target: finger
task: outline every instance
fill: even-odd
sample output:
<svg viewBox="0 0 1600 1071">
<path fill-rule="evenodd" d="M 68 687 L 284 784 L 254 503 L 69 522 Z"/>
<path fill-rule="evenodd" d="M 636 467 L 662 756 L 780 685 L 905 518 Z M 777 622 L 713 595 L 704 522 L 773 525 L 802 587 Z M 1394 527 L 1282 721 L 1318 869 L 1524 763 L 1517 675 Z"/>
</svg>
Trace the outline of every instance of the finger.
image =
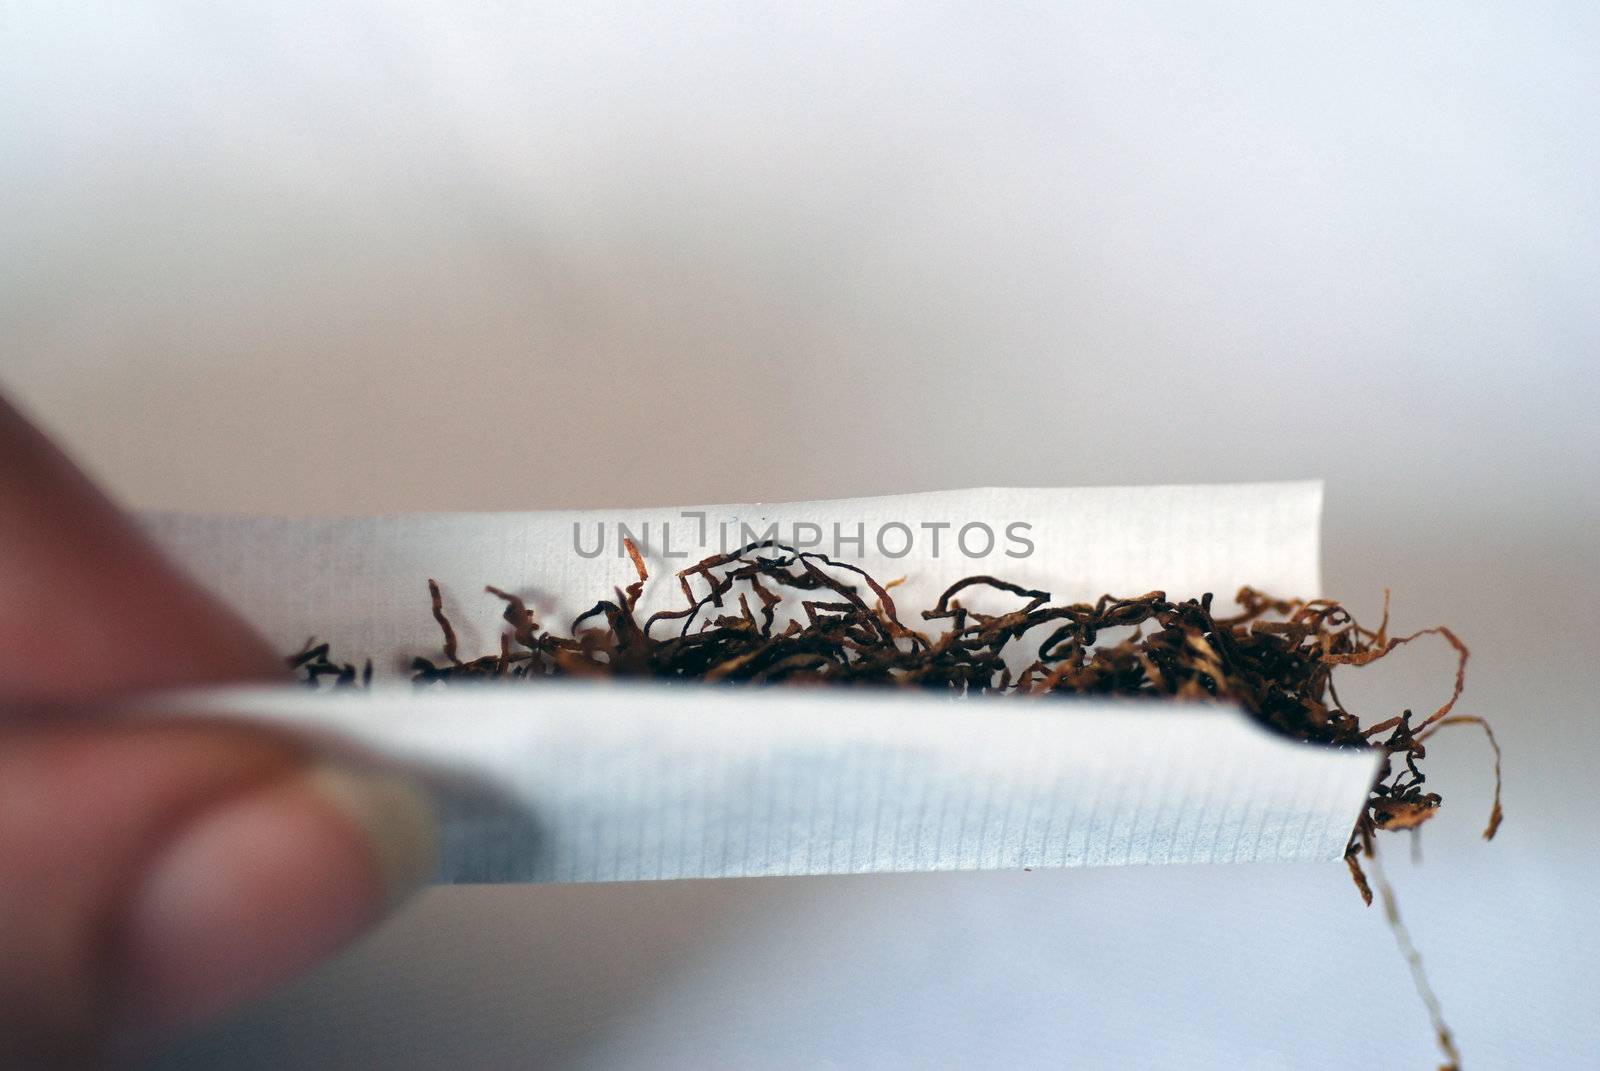
<svg viewBox="0 0 1600 1071">
<path fill-rule="evenodd" d="M 389 776 L 311 765 L 292 743 L 241 729 L 195 725 L 37 726 L 15 724 L 0 730 L 0 957 L 0 1066 L 82 1066 L 108 1051 L 137 1052 L 276 984 L 341 945 L 432 871 L 433 828 L 427 805 L 413 789 Z"/>
<path fill-rule="evenodd" d="M 278 676 L 282 662 L 249 628 L 165 560 L 132 520 L 99 491 L 72 462 L 0 396 L 0 698 L 83 697 L 119 690 Z"/>
<path fill-rule="evenodd" d="M 127 1053 L 251 997 L 331 951 L 381 914 L 403 890 L 431 871 L 432 819 L 422 797 L 394 779 L 317 767 L 291 743 L 238 729 L 137 726 L 72 727 L 15 712 L 128 689 L 282 676 L 282 662 L 245 626 L 163 559 L 138 528 L 40 434 L 0 398 L 0 861 L 0 1066 L 81 1065 L 111 1043 Z"/>
</svg>

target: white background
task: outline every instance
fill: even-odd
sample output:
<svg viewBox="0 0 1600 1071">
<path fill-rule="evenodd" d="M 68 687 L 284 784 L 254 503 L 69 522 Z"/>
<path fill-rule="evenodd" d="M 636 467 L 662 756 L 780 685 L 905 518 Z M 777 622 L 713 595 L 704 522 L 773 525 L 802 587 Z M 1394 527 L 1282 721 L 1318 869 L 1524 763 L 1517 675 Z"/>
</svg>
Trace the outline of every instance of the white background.
<svg viewBox="0 0 1600 1071">
<path fill-rule="evenodd" d="M 1368 614 L 1392 585 L 1398 625 L 1455 624 L 1475 650 L 1465 708 L 1493 716 L 1507 750 L 1507 824 L 1495 844 L 1479 842 L 1489 764 L 1477 738 L 1440 736 L 1429 764 L 1446 801 L 1418 868 L 1389 853 L 1406 912 L 1473 1068 L 1595 1065 L 1595 704 L 1597 433 L 1594 361 L 1600 337 L 1600 10 L 1589 4 L 1422 3 L 1005 6 L 349 4 L 8 4 L 0 8 L 0 382 L 131 505 L 271 513 L 560 507 L 822 497 L 965 485 L 1329 478 L 1325 587 Z M 171 1056 L 167 1066 L 447 1065 L 1425 1067 L 1434 1058 L 1420 1008 L 1386 930 L 1335 866 L 818 879 L 432 892 L 351 956 Z M 1431 706 L 1447 683 L 1448 658 L 1422 649 L 1350 686 L 1346 699 Z"/>
</svg>

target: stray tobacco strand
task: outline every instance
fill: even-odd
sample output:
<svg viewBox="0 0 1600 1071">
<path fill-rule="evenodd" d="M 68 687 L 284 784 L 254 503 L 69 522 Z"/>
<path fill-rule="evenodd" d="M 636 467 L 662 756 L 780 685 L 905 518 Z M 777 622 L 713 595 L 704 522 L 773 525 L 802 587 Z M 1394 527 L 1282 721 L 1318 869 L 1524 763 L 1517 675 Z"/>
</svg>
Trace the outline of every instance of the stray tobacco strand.
<svg viewBox="0 0 1600 1071">
<path fill-rule="evenodd" d="M 1415 946 L 1399 912 L 1398 900 L 1374 852 L 1371 856 L 1374 873 L 1386 920 L 1395 938 L 1397 946 L 1410 971 L 1415 989 L 1428 1014 L 1438 1047 L 1447 1060 L 1438 1071 L 1460 1071 L 1461 1059 L 1452 1031 L 1444 1019 L 1442 1007 L 1425 971 L 1421 955 Z"/>
</svg>

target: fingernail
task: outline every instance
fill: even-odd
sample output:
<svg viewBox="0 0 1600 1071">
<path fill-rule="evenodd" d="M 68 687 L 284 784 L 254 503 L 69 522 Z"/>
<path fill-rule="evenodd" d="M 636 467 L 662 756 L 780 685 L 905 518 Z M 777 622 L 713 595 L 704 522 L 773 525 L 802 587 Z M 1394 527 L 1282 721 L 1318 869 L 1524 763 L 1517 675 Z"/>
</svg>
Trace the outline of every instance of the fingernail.
<svg viewBox="0 0 1600 1071">
<path fill-rule="evenodd" d="M 122 1039 L 160 1039 L 219 1014 L 281 982 L 331 953 L 383 916 L 434 872 L 437 828 L 428 797 L 408 780 L 387 772 L 318 765 L 220 804 L 193 819 L 155 856 L 133 898 L 117 953 L 124 981 L 116 996 Z"/>
<path fill-rule="evenodd" d="M 366 835 L 383 892 L 382 910 L 386 913 L 433 876 L 438 862 L 438 827 L 430 799 L 412 780 L 392 773 L 354 770 L 323 764 L 314 767 L 305 777 L 307 788 L 324 799 Z"/>
</svg>

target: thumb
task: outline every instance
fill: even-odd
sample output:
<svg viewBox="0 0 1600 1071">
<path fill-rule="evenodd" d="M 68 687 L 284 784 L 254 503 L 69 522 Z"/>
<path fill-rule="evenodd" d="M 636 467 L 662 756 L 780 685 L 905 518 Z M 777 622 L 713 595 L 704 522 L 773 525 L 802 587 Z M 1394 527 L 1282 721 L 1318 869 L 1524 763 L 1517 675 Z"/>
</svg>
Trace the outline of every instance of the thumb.
<svg viewBox="0 0 1600 1071">
<path fill-rule="evenodd" d="M 432 871 L 434 834 L 431 813 L 418 791 L 390 775 L 320 766 L 292 743 L 249 729 L 200 725 L 64 724 L 57 720 L 0 719 L 0 976 L 0 1067 L 80 1066 L 108 1058 L 140 1056 L 188 1026 L 215 1016 L 305 968 L 359 932 Z"/>
</svg>

